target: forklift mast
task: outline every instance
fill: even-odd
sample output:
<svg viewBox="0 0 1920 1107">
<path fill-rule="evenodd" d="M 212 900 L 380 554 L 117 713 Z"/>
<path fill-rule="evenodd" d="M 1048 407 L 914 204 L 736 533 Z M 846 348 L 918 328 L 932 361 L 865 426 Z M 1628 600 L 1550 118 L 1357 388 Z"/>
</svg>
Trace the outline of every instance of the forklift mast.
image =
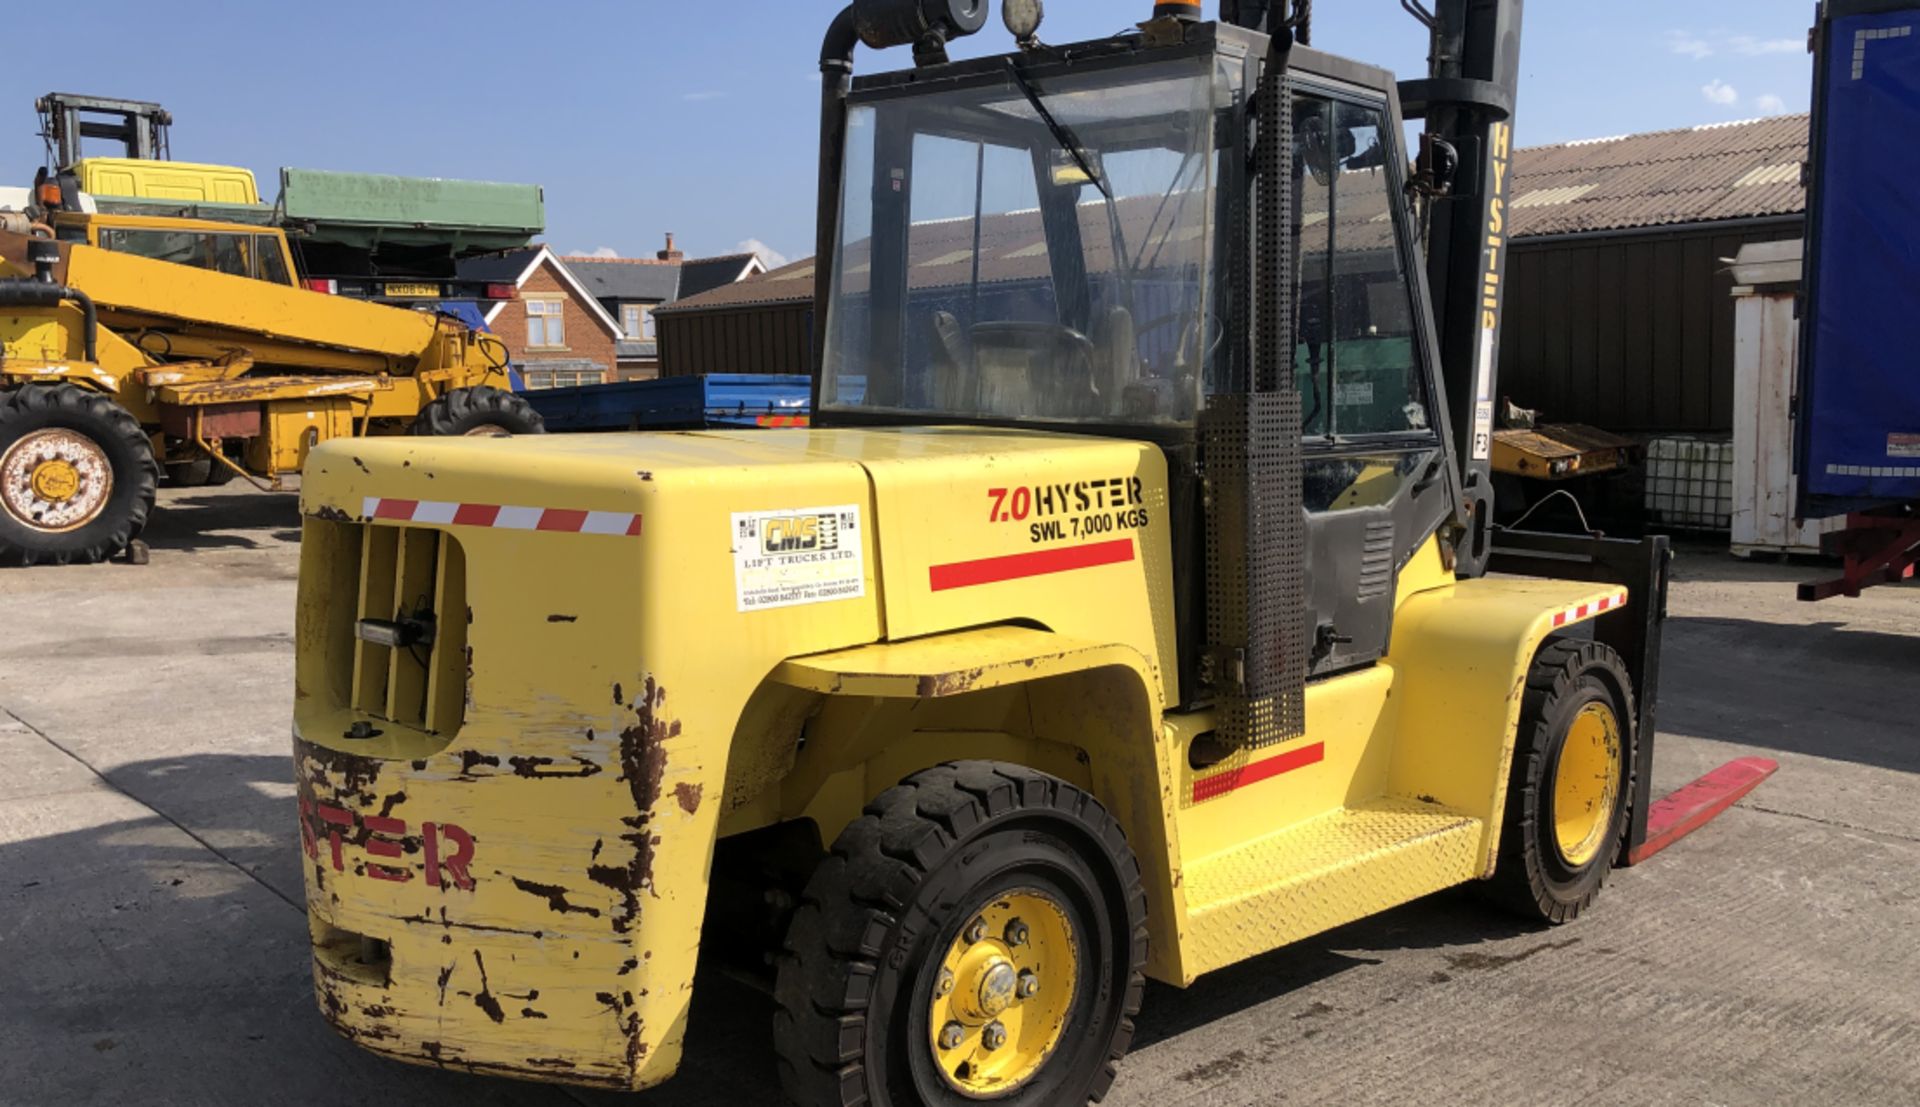
<svg viewBox="0 0 1920 1107">
<path fill-rule="evenodd" d="M 173 119 L 159 103 L 53 92 L 35 101 L 41 124 L 41 135 L 47 146 L 51 173 L 68 173 L 84 156 L 83 139 L 104 139 L 121 143 L 125 158 L 148 160 L 170 159 L 169 129 Z"/>
</svg>

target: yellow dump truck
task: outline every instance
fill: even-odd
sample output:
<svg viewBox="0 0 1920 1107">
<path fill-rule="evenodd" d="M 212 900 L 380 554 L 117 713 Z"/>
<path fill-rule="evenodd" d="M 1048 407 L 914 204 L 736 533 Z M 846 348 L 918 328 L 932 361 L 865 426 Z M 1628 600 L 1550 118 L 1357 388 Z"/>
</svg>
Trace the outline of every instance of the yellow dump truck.
<svg viewBox="0 0 1920 1107">
<path fill-rule="evenodd" d="M 286 241 L 277 229 L 135 218 L 92 233 L 147 234 L 189 251 L 215 251 L 219 257 L 169 260 L 86 244 L 53 242 L 16 215 L 0 236 L 0 336 L 0 560 L 53 563 L 108 558 L 136 540 L 151 510 L 162 465 L 184 482 L 237 473 L 268 487 L 301 469 L 311 448 L 325 440 L 396 434 L 532 433 L 541 421 L 509 388 L 504 346 L 444 316 L 353 301 L 286 284 Z"/>
<path fill-rule="evenodd" d="M 638 1090 L 669 1078 L 680 1062 L 701 951 L 745 948 L 773 965 L 774 1041 L 786 1094 L 801 1105 L 1074 1105 L 1104 1095 L 1129 1044 L 1147 977 L 1177 985 L 1446 887 L 1469 884 L 1541 926 L 1571 922 L 1593 904 L 1611 868 L 1645 856 L 1666 545 L 1491 530 L 1488 487 L 1503 208 L 1519 35 L 1517 0 L 1442 0 L 1436 80 L 1417 86 L 1432 141 L 1488 159 L 1455 175 L 1441 158 L 1408 172 L 1399 88 L 1388 73 L 1303 46 L 1303 12 L 1230 3 L 1228 22 L 1201 22 L 1198 3 L 1159 3 L 1137 33 L 1054 48 L 1036 38 L 1038 4 L 1007 4 L 1017 53 L 950 62 L 943 42 L 982 25 L 978 0 L 859 0 L 832 22 L 824 46 L 814 428 L 320 445 L 305 475 L 293 735 L 314 986 L 321 1012 L 343 1036 L 380 1055 L 459 1071 Z M 860 43 L 915 47 L 912 70 L 850 78 Z M 1431 268 L 1404 197 L 1432 203 Z M 1428 278 L 1465 290 L 1437 315 Z"/>
</svg>

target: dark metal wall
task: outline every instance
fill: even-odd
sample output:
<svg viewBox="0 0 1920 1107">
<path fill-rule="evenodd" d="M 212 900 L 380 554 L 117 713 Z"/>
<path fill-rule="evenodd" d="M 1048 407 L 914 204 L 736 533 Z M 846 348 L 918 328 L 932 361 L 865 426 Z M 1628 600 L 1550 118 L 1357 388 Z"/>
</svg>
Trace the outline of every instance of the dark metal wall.
<svg viewBox="0 0 1920 1107">
<path fill-rule="evenodd" d="M 1722 225 L 1695 225 L 1618 234 L 1514 240 L 1509 258 L 1506 317 L 1500 359 L 1500 393 L 1523 407 L 1539 409 L 1547 421 L 1584 423 L 1625 432 L 1730 432 L 1734 353 L 1732 282 L 1726 264 L 1745 243 L 1800 237 L 1801 219 L 1795 216 Z"/>
<path fill-rule="evenodd" d="M 663 313 L 655 316 L 662 377 L 717 373 L 775 374 L 810 374 L 812 355 L 810 337 L 811 301 L 749 305 L 733 308 Z"/>
</svg>

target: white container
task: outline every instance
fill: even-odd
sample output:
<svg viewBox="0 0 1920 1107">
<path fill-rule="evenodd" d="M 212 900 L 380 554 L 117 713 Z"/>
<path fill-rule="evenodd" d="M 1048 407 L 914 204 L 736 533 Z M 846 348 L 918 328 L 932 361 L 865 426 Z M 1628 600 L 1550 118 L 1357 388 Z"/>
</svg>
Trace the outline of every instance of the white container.
<svg viewBox="0 0 1920 1107">
<path fill-rule="evenodd" d="M 1794 497 L 1792 405 L 1797 365 L 1799 323 L 1794 314 L 1801 269 L 1800 240 L 1747 244 L 1734 261 L 1735 335 L 1731 549 L 1736 555 L 1799 553 L 1819 554 L 1821 533 L 1839 528 L 1843 519 L 1795 522 L 1792 515 Z"/>
<path fill-rule="evenodd" d="M 1733 503 L 1733 447 L 1724 436 L 1702 435 L 1672 435 L 1652 438 L 1647 442 L 1645 504 L 1650 521 L 1657 527 L 1682 530 L 1728 531 Z"/>
</svg>

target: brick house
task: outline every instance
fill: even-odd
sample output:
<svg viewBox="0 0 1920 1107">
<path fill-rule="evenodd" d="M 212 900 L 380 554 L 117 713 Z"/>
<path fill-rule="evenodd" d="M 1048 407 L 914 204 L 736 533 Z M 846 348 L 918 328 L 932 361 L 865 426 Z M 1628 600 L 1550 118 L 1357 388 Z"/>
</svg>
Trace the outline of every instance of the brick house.
<svg viewBox="0 0 1920 1107">
<path fill-rule="evenodd" d="M 566 256 L 559 259 L 619 325 L 623 337 L 616 349 L 617 379 L 651 379 L 659 375 L 659 363 L 652 312 L 663 305 L 767 271 L 757 255 L 746 253 L 690 259 L 675 247 L 673 234 L 667 234 L 665 247 L 652 258 L 607 258 Z"/>
<path fill-rule="evenodd" d="M 470 259 L 460 264 L 461 279 L 516 284 L 517 298 L 499 302 L 489 309 L 484 320 L 505 345 L 528 390 L 610 382 L 615 379 L 619 345 L 624 337 L 617 322 L 552 250 L 545 245 L 500 255 Z"/>
</svg>

